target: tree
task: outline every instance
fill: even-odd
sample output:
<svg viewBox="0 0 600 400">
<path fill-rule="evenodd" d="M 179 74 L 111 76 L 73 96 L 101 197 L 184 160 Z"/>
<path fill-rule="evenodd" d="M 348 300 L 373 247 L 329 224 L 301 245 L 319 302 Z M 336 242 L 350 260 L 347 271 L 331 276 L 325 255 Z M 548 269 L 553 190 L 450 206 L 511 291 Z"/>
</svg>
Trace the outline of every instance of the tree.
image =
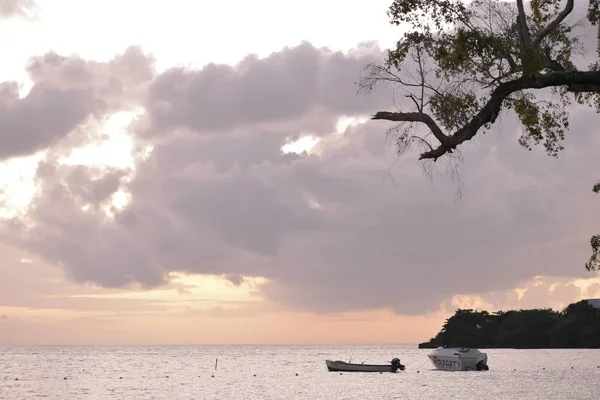
<svg viewBox="0 0 600 400">
<path fill-rule="evenodd" d="M 495 346 L 502 348 L 547 348 L 551 347 L 552 341 L 552 333 L 560 314 L 550 309 L 532 309 L 528 310 L 522 310 L 506 313 L 508 314 L 503 320 L 496 331 Z"/>
<path fill-rule="evenodd" d="M 468 309 L 458 309 L 452 317 L 448 318 L 439 333 L 427 342 L 419 343 L 419 348 L 433 348 L 441 346 L 491 348 L 600 348 L 600 309 L 594 308 L 586 299 L 569 305 L 561 312 L 557 312 L 550 309 L 535 309 L 500 311 L 493 313 Z"/>
<path fill-rule="evenodd" d="M 591 271 L 592 270 L 596 270 L 600 269 L 600 235 L 594 235 L 591 239 L 592 254 L 589 261 L 586 264 L 586 268 Z M 593 187 L 593 191 L 598 194 L 600 191 L 600 181 Z M 599 35 L 599 43 L 600 41 L 600 33 Z"/>
<path fill-rule="evenodd" d="M 549 155 L 557 157 L 563 147 L 563 140 L 569 127 L 568 106 L 574 102 L 600 109 L 600 44 L 597 49 L 597 60 L 581 71 L 572 61 L 574 54 L 585 51 L 574 31 L 575 25 L 566 22 L 574 7 L 574 0 L 531 0 L 527 11 L 522 0 L 511 2 L 500 0 L 474 0 L 467 4 L 462 0 L 394 0 L 388 11 L 391 23 L 408 28 L 394 48 L 389 51 L 384 64 L 367 64 L 359 81 L 359 91 L 368 92 L 380 83 L 393 84 L 403 91 L 412 109 L 394 112 L 378 111 L 371 119 L 400 122 L 389 132 L 395 135 L 398 153 L 401 154 L 414 144 L 421 146 L 420 160 L 434 162 L 444 156 L 457 158 L 459 146 L 492 126 L 502 111 L 512 111 L 517 115 L 524 130 L 518 142 L 529 150 L 541 143 Z M 596 29 L 600 40 L 600 0 L 589 0 L 587 19 Z M 591 239 L 593 253 L 586 265 L 587 270 L 600 270 L 600 235 Z M 600 183 L 593 187 L 595 192 L 600 192 Z"/>
</svg>

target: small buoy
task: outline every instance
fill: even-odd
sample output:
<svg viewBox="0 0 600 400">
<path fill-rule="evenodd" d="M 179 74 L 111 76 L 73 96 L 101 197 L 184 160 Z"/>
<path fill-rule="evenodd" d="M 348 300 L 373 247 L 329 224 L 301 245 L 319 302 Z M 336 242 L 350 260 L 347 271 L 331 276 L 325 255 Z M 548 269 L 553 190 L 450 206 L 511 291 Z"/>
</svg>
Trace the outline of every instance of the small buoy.
<svg viewBox="0 0 600 400">
<path fill-rule="evenodd" d="M 18 381 L 20 379 L 16 378 L 15 377 L 15 381 Z"/>
<path fill-rule="evenodd" d="M 67 377 L 62 378 L 65 380 L 67 380 Z"/>
<path fill-rule="evenodd" d="M 382 374 L 382 372 L 379 373 Z"/>
<path fill-rule="evenodd" d="M 545 370 L 545 367 L 542 369 Z"/>
<path fill-rule="evenodd" d="M 253 377 L 256 377 L 256 374 L 253 374 Z"/>
<path fill-rule="evenodd" d="M 214 378 L 214 375 L 211 375 L 211 378 Z"/>
<path fill-rule="evenodd" d="M 119 379 L 124 379 L 121 377 L 119 377 Z"/>
<path fill-rule="evenodd" d="M 340 372 L 340 375 L 344 374 Z"/>
<path fill-rule="evenodd" d="M 571 367 L 571 369 L 574 369 L 574 367 Z"/>
<path fill-rule="evenodd" d="M 420 373 L 419 369 L 418 371 L 417 369 L 417 373 Z"/>
<path fill-rule="evenodd" d="M 169 378 L 169 376 L 166 376 L 166 378 Z"/>
<path fill-rule="evenodd" d="M 295 376 L 298 376 L 298 373 L 296 373 Z"/>
</svg>

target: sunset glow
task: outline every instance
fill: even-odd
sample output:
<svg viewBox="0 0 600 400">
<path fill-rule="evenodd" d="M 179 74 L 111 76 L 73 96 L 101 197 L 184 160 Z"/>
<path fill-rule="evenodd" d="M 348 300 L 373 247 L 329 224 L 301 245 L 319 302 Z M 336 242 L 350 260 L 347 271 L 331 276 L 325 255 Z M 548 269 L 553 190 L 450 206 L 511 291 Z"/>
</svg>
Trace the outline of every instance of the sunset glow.
<svg viewBox="0 0 600 400">
<path fill-rule="evenodd" d="M 421 142 L 372 117 L 378 111 L 412 107 L 410 96 L 388 84 L 360 94 L 356 83 L 366 64 L 382 62 L 404 28 L 391 25 L 386 16 L 389 0 L 362 2 L 322 1 L 284 2 L 272 0 L 207 2 L 182 0 L 126 1 L 37 0 L 25 15 L 0 15 L 1 53 L 0 75 L 0 346 L 26 344 L 287 344 L 417 343 L 430 339 L 458 308 L 497 310 L 552 307 L 558 310 L 580 299 L 600 297 L 600 276 L 583 268 L 590 251 L 589 237 L 597 233 L 600 208 L 591 187 L 597 180 L 600 142 L 594 110 L 572 109 L 573 132 L 558 160 L 540 151 L 524 151 L 518 142 L 523 130 L 513 115 L 461 148 L 452 158 L 432 165 L 418 162 Z M 397 157 L 399 139 L 412 141 L 404 156 Z M 455 201 L 462 182 L 466 188 L 460 201 Z"/>
</svg>

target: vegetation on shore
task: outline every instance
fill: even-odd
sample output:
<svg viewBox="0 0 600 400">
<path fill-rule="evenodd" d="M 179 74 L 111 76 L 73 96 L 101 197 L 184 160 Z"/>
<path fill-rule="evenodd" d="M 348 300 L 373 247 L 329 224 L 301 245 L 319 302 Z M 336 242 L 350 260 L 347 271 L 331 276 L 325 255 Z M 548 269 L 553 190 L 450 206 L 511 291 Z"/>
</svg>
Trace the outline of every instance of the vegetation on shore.
<svg viewBox="0 0 600 400">
<path fill-rule="evenodd" d="M 561 313 L 550 309 L 538 309 L 502 311 L 491 313 L 469 309 L 458 309 L 454 315 L 446 320 L 441 331 L 433 338 L 426 342 L 419 344 L 419 348 L 435 348 L 441 346 L 481 348 L 516 348 L 520 349 L 557 348 L 600 348 L 600 309 L 593 307 L 587 300 L 583 300 L 566 307 Z"/>
</svg>

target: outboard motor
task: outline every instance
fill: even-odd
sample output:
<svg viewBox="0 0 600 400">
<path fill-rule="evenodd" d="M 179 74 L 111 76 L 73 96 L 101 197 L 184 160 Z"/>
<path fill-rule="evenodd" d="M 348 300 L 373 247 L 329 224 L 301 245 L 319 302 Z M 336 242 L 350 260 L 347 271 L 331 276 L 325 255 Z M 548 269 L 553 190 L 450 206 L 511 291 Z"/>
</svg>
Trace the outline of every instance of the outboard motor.
<svg viewBox="0 0 600 400">
<path fill-rule="evenodd" d="M 481 360 L 476 363 L 476 370 L 479 371 L 485 371 L 489 370 L 489 366 L 487 365 L 485 360 Z"/>
<path fill-rule="evenodd" d="M 395 358 L 391 361 L 392 367 L 392 372 L 397 372 L 398 370 L 402 370 L 401 371 L 405 370 L 405 366 L 401 364 L 400 360 L 399 358 Z"/>
</svg>

